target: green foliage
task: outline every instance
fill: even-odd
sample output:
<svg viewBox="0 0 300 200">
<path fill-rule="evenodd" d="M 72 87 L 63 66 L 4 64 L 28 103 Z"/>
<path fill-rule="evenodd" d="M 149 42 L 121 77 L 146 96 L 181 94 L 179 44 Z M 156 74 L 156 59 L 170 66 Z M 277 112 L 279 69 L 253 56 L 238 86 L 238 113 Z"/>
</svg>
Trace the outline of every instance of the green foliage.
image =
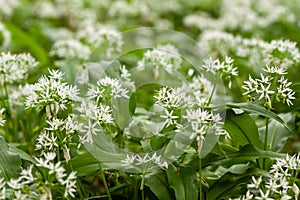
<svg viewBox="0 0 300 200">
<path fill-rule="evenodd" d="M 1 176 L 3 176 L 6 180 L 10 180 L 12 178 L 16 178 L 18 177 L 21 170 L 21 159 L 18 155 L 14 153 L 9 150 L 9 147 L 4 138 L 1 135 L 0 140 L 0 170 Z"/>
</svg>

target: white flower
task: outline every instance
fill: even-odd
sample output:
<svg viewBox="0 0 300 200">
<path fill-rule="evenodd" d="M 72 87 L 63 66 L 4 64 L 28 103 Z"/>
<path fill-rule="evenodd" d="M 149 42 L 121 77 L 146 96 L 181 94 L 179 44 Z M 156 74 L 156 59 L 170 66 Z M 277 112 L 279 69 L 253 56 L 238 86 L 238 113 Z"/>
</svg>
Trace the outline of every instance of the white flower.
<svg viewBox="0 0 300 200">
<path fill-rule="evenodd" d="M 128 166 L 133 165 L 136 158 L 136 155 L 134 154 L 130 156 L 131 155 L 127 154 L 125 159 L 120 161 L 123 163 L 122 166 Z"/>
<path fill-rule="evenodd" d="M 191 109 L 187 110 L 186 116 L 185 114 L 184 117 L 185 118 L 191 123 L 194 122 L 196 122 L 200 124 L 206 124 L 210 122 L 211 120 L 212 114 L 205 110 L 198 108 L 200 109 Z"/>
<path fill-rule="evenodd" d="M 82 130 L 78 130 L 83 134 L 79 135 L 79 136 L 81 143 L 88 142 L 93 144 L 93 140 L 92 135 L 97 135 L 98 132 L 102 130 L 102 126 L 113 123 L 114 121 L 111 112 L 112 112 L 109 106 L 104 106 L 106 105 L 99 104 L 99 106 L 96 105 L 92 102 L 87 102 L 83 101 L 80 106 L 75 109 L 80 112 L 79 113 L 79 126 L 82 127 Z"/>
<path fill-rule="evenodd" d="M 265 88 L 265 85 L 261 83 L 260 84 L 260 89 L 258 89 L 256 90 L 257 94 L 260 94 L 259 100 L 264 99 L 266 99 L 270 106 L 271 108 L 271 100 L 270 95 L 275 93 L 275 91 L 270 90 L 270 88 L 271 84 L 268 84 Z"/>
<path fill-rule="evenodd" d="M 0 36 L 2 40 L 0 44 L 0 49 L 5 49 L 9 44 L 11 40 L 11 35 L 10 33 L 2 23 L 0 23 Z"/>
<path fill-rule="evenodd" d="M 5 108 L 0 108 L 0 126 L 4 126 L 5 121 L 6 121 L 4 117 Z"/>
<path fill-rule="evenodd" d="M 273 200 L 273 198 L 269 198 L 269 195 L 270 191 L 268 190 L 265 192 L 264 192 L 260 189 L 259 188 L 260 196 L 256 196 L 255 199 L 260 200 Z"/>
<path fill-rule="evenodd" d="M 11 16 L 16 8 L 21 4 L 20 0 L 12 0 L 8 1 L 4 0 L 0 0 L 0 13 L 5 16 Z"/>
<path fill-rule="evenodd" d="M 183 99 L 184 101 L 184 93 L 183 93 L 181 88 L 172 88 L 164 87 L 158 91 L 154 97 L 156 99 L 156 103 L 161 106 L 165 108 L 169 108 L 172 109 L 177 108 L 184 104 Z"/>
<path fill-rule="evenodd" d="M 271 67 L 268 65 L 265 66 L 267 67 L 263 69 L 264 71 L 269 73 L 270 74 L 274 74 L 283 75 L 287 74 L 286 70 L 284 68 L 276 66 L 271 66 Z"/>
<path fill-rule="evenodd" d="M 14 192 L 15 196 L 14 200 L 24 200 L 28 199 L 28 198 L 27 194 L 24 194 L 20 191 L 22 190 L 17 190 L 15 191 Z"/>
<path fill-rule="evenodd" d="M 155 151 L 155 153 L 151 155 L 148 153 L 142 156 L 138 154 L 127 155 L 125 159 L 121 160 L 123 166 L 131 167 L 135 169 L 134 165 L 135 166 L 139 166 L 141 171 L 138 172 L 150 172 L 157 166 L 161 168 L 168 168 L 168 164 L 167 163 L 161 156 L 162 155 L 157 155 Z M 151 171 L 148 171 L 149 170 Z"/>
<path fill-rule="evenodd" d="M 77 192 L 76 190 L 77 186 L 76 185 L 76 181 L 77 177 L 76 176 L 76 172 L 72 171 L 67 178 L 63 183 L 64 186 L 65 184 L 65 188 L 64 197 L 72 196 L 70 197 L 75 198 L 75 193 Z"/>
<path fill-rule="evenodd" d="M 143 57 L 143 59 L 138 62 L 137 70 L 144 70 L 145 67 L 149 66 L 154 68 L 154 76 L 157 77 L 159 76 L 159 70 L 160 68 L 166 71 L 170 74 L 172 74 L 174 70 L 179 69 L 182 62 L 182 60 L 178 51 L 174 46 L 170 45 L 163 45 L 153 49 L 154 50 L 147 50 Z"/>
<path fill-rule="evenodd" d="M 50 152 L 42 154 L 44 155 L 45 159 L 47 162 L 52 161 L 55 159 L 56 155 L 57 154 L 53 152 Z"/>
<path fill-rule="evenodd" d="M 6 184 L 6 182 L 4 178 L 2 178 L 4 177 L 0 178 L 0 190 L 2 190 Z"/>
<path fill-rule="evenodd" d="M 57 138 L 53 132 L 44 131 L 40 134 L 39 134 L 36 140 L 37 140 L 37 143 L 35 145 L 35 149 L 38 150 L 46 150 L 55 151 L 55 149 L 59 147 L 59 146 L 57 142 Z"/>
<path fill-rule="evenodd" d="M 21 181 L 21 179 L 9 179 L 11 180 L 7 182 L 7 185 L 15 190 L 18 190 L 24 187 L 24 185 Z"/>
<path fill-rule="evenodd" d="M 225 57 L 225 61 L 222 62 L 218 59 L 213 60 L 211 57 L 207 60 L 204 60 L 204 64 L 202 67 L 208 72 L 212 72 L 213 74 L 220 73 L 221 76 L 229 81 L 229 89 L 231 86 L 231 80 L 230 80 L 232 76 L 237 76 L 238 74 L 237 67 L 233 67 L 233 63 L 234 61 L 231 57 L 227 56 Z"/>
<path fill-rule="evenodd" d="M 2 52 L 0 55 L 0 85 L 4 83 L 2 82 L 12 83 L 17 82 L 26 78 L 29 70 L 37 66 L 38 62 L 31 55 L 27 53 L 17 54 L 11 54 L 10 52 L 6 53 Z"/>
<path fill-rule="evenodd" d="M 293 83 L 288 81 L 283 75 L 280 74 L 284 74 L 282 70 L 277 70 L 280 68 L 272 67 L 270 68 L 267 64 L 267 69 L 264 70 L 270 74 L 267 76 L 262 75 L 264 74 L 260 74 L 261 78 L 262 79 L 253 79 L 249 74 L 249 79 L 248 81 L 244 81 L 244 85 L 242 87 L 246 90 L 243 94 L 243 95 L 247 95 L 251 100 L 255 100 L 255 93 L 259 95 L 259 100 L 263 99 L 267 102 L 263 105 L 268 108 L 272 108 L 272 104 L 271 100 L 276 100 L 274 101 L 285 103 L 289 106 L 293 104 L 292 101 L 296 98 L 294 97 L 295 93 L 290 87 Z M 281 76 L 279 80 L 276 82 L 275 81 L 271 82 L 274 78 L 274 74 L 278 76 Z"/>
<path fill-rule="evenodd" d="M 260 177 L 257 179 L 253 176 L 252 177 L 252 183 L 247 185 L 248 188 L 253 188 L 258 189 L 259 188 L 261 183 L 262 183 L 262 176 L 258 176 Z"/>
<path fill-rule="evenodd" d="M 258 86 L 258 81 L 254 80 L 251 76 L 252 75 L 249 75 L 249 79 L 248 81 L 244 81 L 244 85 L 242 86 L 246 91 L 246 92 L 242 94 L 245 94 L 243 95 L 248 94 L 257 90 Z"/>
<path fill-rule="evenodd" d="M 89 47 L 83 44 L 77 40 L 73 39 L 68 39 L 66 40 L 59 40 L 56 42 L 54 44 L 50 53 L 51 56 L 57 56 L 61 58 L 68 59 L 72 59 L 76 58 L 81 59 L 86 59 L 91 53 L 91 51 Z"/>
<path fill-rule="evenodd" d="M 22 169 L 22 170 L 20 174 L 21 176 L 18 178 L 23 179 L 23 184 L 27 184 L 31 183 L 36 179 L 33 176 L 32 171 L 33 165 L 30 165 L 28 169 Z"/>
<path fill-rule="evenodd" d="M 122 36 L 123 35 L 112 28 L 98 24 L 91 23 L 91 21 L 87 21 L 81 25 L 77 34 L 77 38 L 83 40 L 89 45 L 94 48 L 99 48 L 97 47 L 101 46 L 101 48 L 106 47 L 105 52 L 108 57 L 111 57 L 112 53 L 117 52 L 121 52 L 121 48 L 123 44 Z"/>
<path fill-rule="evenodd" d="M 170 110 L 165 109 L 165 115 L 161 115 L 160 117 L 166 119 L 165 123 L 166 127 L 170 126 L 171 125 L 176 124 L 176 119 L 180 118 L 178 117 L 180 116 L 173 115 L 174 110 L 173 112 L 173 110 L 169 111 Z"/>
<path fill-rule="evenodd" d="M 45 107 L 46 109 L 48 120 L 53 115 L 55 116 L 60 109 L 65 110 L 68 104 L 74 101 L 78 100 L 78 96 L 77 96 L 79 92 L 76 86 L 74 87 L 69 85 L 62 80 L 63 73 L 55 70 L 49 70 L 50 76 L 46 77 L 46 76 L 41 77 L 38 81 L 39 82 L 32 85 L 31 84 L 32 92 L 26 99 L 26 103 L 27 108 L 32 107 Z"/>
<path fill-rule="evenodd" d="M 87 94 L 88 98 L 91 99 L 96 99 L 97 102 L 101 102 L 99 101 L 103 99 L 107 100 L 111 98 L 113 98 L 114 99 L 123 97 L 124 98 L 129 98 L 128 94 L 129 92 L 126 88 L 122 87 L 122 86 L 121 82 L 117 79 L 109 78 L 111 77 L 106 76 L 98 81 L 97 83 L 97 87 L 95 88 L 90 88 Z"/>
<path fill-rule="evenodd" d="M 100 128 L 98 122 L 93 122 L 90 120 L 89 120 L 87 125 L 82 128 L 84 128 L 84 132 L 85 132 L 84 136 L 80 136 L 80 139 L 82 143 L 87 142 L 91 143 L 92 145 L 93 141 L 92 135 L 97 135 L 98 132 L 102 130 Z"/>
<path fill-rule="evenodd" d="M 264 52 L 267 56 L 265 60 L 266 63 L 275 65 L 280 66 L 280 67 L 285 69 L 300 61 L 300 54 L 299 50 L 296 45 L 297 45 L 296 42 L 293 42 L 289 40 L 274 40 L 265 48 Z"/>
</svg>

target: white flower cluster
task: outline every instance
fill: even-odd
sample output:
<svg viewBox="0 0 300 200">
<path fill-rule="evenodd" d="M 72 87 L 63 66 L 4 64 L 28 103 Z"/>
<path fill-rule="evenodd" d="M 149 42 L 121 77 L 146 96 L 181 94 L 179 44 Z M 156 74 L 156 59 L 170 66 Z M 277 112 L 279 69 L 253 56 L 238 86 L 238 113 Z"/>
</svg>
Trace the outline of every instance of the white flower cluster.
<svg viewBox="0 0 300 200">
<path fill-rule="evenodd" d="M 147 153 L 146 154 L 142 156 L 138 154 L 127 155 L 125 159 L 121 160 L 122 164 L 123 162 L 122 166 L 124 166 L 137 170 L 137 172 L 144 174 L 151 173 L 157 167 L 165 169 L 168 168 L 168 164 L 167 163 L 161 156 L 162 155 L 158 155 L 155 153 L 151 154 Z"/>
<path fill-rule="evenodd" d="M 58 184 L 64 187 L 65 187 L 64 196 L 66 198 L 70 196 L 75 199 L 76 187 L 76 172 L 72 172 L 68 175 L 64 172 L 66 171 L 62 165 L 60 161 L 56 162 L 55 161 L 56 154 L 53 152 L 50 153 L 45 153 L 42 155 L 44 156 L 39 158 L 35 157 L 35 159 L 37 162 L 36 166 L 42 168 L 41 171 L 44 171 L 45 168 L 45 174 L 42 175 L 51 175 L 49 176 L 54 178 L 51 179 L 47 181 L 55 180 L 53 181 L 55 182 L 51 184 Z"/>
<path fill-rule="evenodd" d="M 1 108 L 0 106 L 0 126 L 4 126 L 5 120 L 4 116 L 5 108 Z"/>
<path fill-rule="evenodd" d="M 183 85 L 182 87 L 174 88 L 163 87 L 155 94 L 154 99 L 157 101 L 154 103 L 163 109 L 159 109 L 160 116 L 164 121 L 165 127 L 175 125 L 176 129 L 175 131 L 180 132 L 186 131 L 191 132 L 190 139 L 203 139 L 207 133 L 213 132 L 219 136 L 224 135 L 227 137 L 229 137 L 228 133 L 222 129 L 223 122 L 219 114 L 216 114 L 211 111 L 200 108 L 206 106 L 210 106 L 212 103 L 210 98 L 213 92 L 213 87 L 211 83 L 206 79 L 202 76 L 196 76 L 192 78 L 192 83 L 187 85 Z M 195 109 L 196 106 L 199 109 Z M 182 120 L 185 119 L 186 121 Z"/>
<path fill-rule="evenodd" d="M 22 169 L 20 176 L 16 179 L 10 179 L 9 181 L 5 181 L 4 178 L 0 178 L 0 199 L 52 199 L 52 193 L 51 191 L 52 187 L 55 194 L 57 188 L 54 187 L 64 187 L 64 194 L 63 194 L 65 198 L 75 198 L 76 190 L 76 172 L 72 172 L 67 176 L 66 171 L 60 162 L 54 162 L 56 155 L 55 153 L 44 153 L 42 158 L 41 156 L 40 158 L 34 157 L 37 162 L 35 165 L 39 170 L 35 171 L 33 169 L 34 165 L 31 165 L 26 169 Z"/>
<path fill-rule="evenodd" d="M 117 53 L 121 52 L 121 49 L 123 44 L 122 35 L 114 29 L 109 27 L 98 24 L 94 24 L 89 21 L 90 22 L 85 22 L 79 29 L 78 33 L 77 34 L 77 38 L 84 41 L 85 43 L 91 47 L 91 49 L 98 48 L 101 44 L 101 48 L 105 47 L 106 51 L 107 52 L 105 52 L 108 57 L 111 57 L 112 53 L 116 52 Z"/>
<path fill-rule="evenodd" d="M 189 109 L 187 110 L 185 115 L 183 115 L 183 118 L 187 119 L 188 123 L 189 123 L 189 127 L 184 127 L 184 129 L 191 129 L 191 133 L 190 139 L 194 139 L 195 137 L 198 141 L 200 140 L 204 140 L 206 135 L 207 134 L 212 132 L 216 134 L 218 136 L 224 135 L 229 138 L 229 134 L 223 129 L 222 128 L 223 123 L 222 119 L 219 114 L 216 114 L 211 111 L 204 110 L 204 109 L 199 108 L 197 109 Z"/>
<path fill-rule="evenodd" d="M 4 0 L 0 0 L 0 14 L 7 16 L 11 16 L 13 13 L 14 9 L 16 9 L 20 4 L 20 0 L 12 0 L 8 1 Z"/>
<path fill-rule="evenodd" d="M 107 76 L 98 81 L 97 84 L 96 88 L 90 88 L 88 92 L 87 93 L 87 97 L 90 99 L 94 99 L 98 102 L 101 102 L 102 99 L 107 100 L 111 99 L 112 98 L 114 99 L 123 97 L 124 98 L 129 98 L 128 94 L 129 92 L 127 89 L 122 86 L 121 82 L 117 79 L 111 78 Z"/>
<path fill-rule="evenodd" d="M 35 148 L 37 151 L 41 151 L 42 153 L 47 152 L 57 152 L 57 150 L 62 150 L 64 153 L 64 157 L 67 162 L 70 160 L 70 154 L 69 154 L 71 145 L 76 146 L 76 138 L 74 138 L 78 135 L 76 133 L 81 129 L 81 125 L 80 125 L 75 121 L 74 116 L 70 115 L 65 119 L 61 119 L 53 118 L 49 120 L 47 120 L 48 127 L 44 128 L 43 132 L 38 135 L 36 141 Z"/>
<path fill-rule="evenodd" d="M 213 57 L 221 56 L 225 57 L 227 55 L 231 55 L 231 53 L 236 51 L 237 47 L 237 39 L 231 34 L 223 31 L 215 30 L 207 30 L 202 32 L 202 33 L 199 37 L 199 44 L 200 48 L 199 50 L 201 54 L 205 54 L 205 56 L 212 55 L 216 55 Z"/>
<path fill-rule="evenodd" d="M 222 62 L 218 59 L 213 60 L 211 57 L 209 59 L 205 60 L 204 59 L 204 63 L 203 67 L 207 72 L 211 72 L 214 74 L 218 73 L 229 82 L 229 88 L 231 88 L 231 77 L 234 76 L 238 76 L 238 74 L 237 67 L 233 67 L 233 62 L 235 61 L 231 58 L 227 56 L 225 57 L 225 61 L 222 61 Z"/>
<path fill-rule="evenodd" d="M 23 85 L 19 85 L 18 88 L 10 88 L 9 101 L 9 102 L 12 107 L 15 106 L 24 106 L 26 97 L 32 95 L 33 93 L 32 88 L 30 84 L 27 84 Z"/>
<path fill-rule="evenodd" d="M 137 67 L 138 70 L 143 70 L 146 66 L 153 67 L 154 69 L 154 77 L 158 77 L 159 73 L 159 69 L 162 69 L 166 71 L 171 74 L 172 74 L 174 70 L 180 68 L 182 61 L 182 60 L 178 51 L 175 47 L 169 44 L 170 45 L 162 45 L 157 47 L 152 50 L 147 50 L 142 59 L 138 62 Z"/>
<path fill-rule="evenodd" d="M 5 49 L 10 43 L 11 39 L 11 35 L 10 33 L 2 23 L 0 23 L 0 39 L 1 37 L 0 49 Z"/>
<path fill-rule="evenodd" d="M 17 54 L 11 54 L 10 52 L 6 53 L 2 52 L 0 55 L 0 86 L 4 82 L 8 83 L 12 83 L 17 82 L 26 78 L 28 71 L 38 65 L 38 62 L 31 55 L 27 53 Z"/>
<path fill-rule="evenodd" d="M 36 16 L 43 19 L 59 19 L 63 18 L 66 19 L 65 23 L 67 23 L 70 27 L 74 28 L 79 26 L 80 23 L 85 20 L 88 19 L 96 20 L 96 15 L 93 10 L 90 9 L 92 8 L 88 8 L 84 5 L 86 5 L 83 1 L 79 0 L 73 0 L 72 2 L 65 0 L 54 0 L 52 1 L 36 1 L 31 4 L 33 12 L 32 13 Z"/>
<path fill-rule="evenodd" d="M 265 50 L 264 51 L 266 54 L 266 63 L 267 63 L 283 67 L 283 68 L 287 68 L 292 65 L 296 63 L 299 63 L 300 59 L 300 54 L 299 50 L 296 45 L 297 45 L 296 42 L 293 42 L 289 40 L 274 40 L 268 45 L 267 45 Z M 280 54 L 280 56 L 276 55 Z"/>
<path fill-rule="evenodd" d="M 59 58 L 72 59 L 76 58 L 81 59 L 86 59 L 91 53 L 91 51 L 89 47 L 83 44 L 79 41 L 74 39 L 69 39 L 65 40 L 59 40 L 54 43 L 50 52 L 50 55 L 53 56 L 58 56 Z"/>
<path fill-rule="evenodd" d="M 167 2 L 163 2 L 158 0 L 154 0 L 150 3 L 144 0 L 134 0 L 127 2 L 128 1 L 117 0 L 107 6 L 108 12 L 108 17 L 109 17 L 122 26 L 126 25 L 128 23 L 127 19 L 130 19 L 134 17 L 138 17 L 142 16 L 147 15 L 147 18 L 143 18 L 143 23 L 150 23 L 154 27 L 172 28 L 173 26 L 172 22 L 164 17 L 162 16 L 166 13 L 172 12 L 176 13 L 181 12 L 182 7 L 180 2 L 176 0 L 170 0 Z"/>
<path fill-rule="evenodd" d="M 279 21 L 284 20 L 291 23 L 295 21 L 295 13 L 288 12 L 289 8 L 279 0 L 268 0 L 264 1 L 254 0 L 246 0 L 242 1 L 236 0 L 223 0 L 220 6 L 219 14 L 220 16 L 216 19 L 202 13 L 197 14 L 197 13 L 188 16 L 184 19 L 184 23 L 188 26 L 194 26 L 202 30 L 212 29 L 223 30 L 234 30 L 251 31 L 258 28 L 263 28 L 268 26 L 274 23 Z M 268 9 L 270 5 L 272 5 L 272 9 Z"/>
<path fill-rule="evenodd" d="M 295 64 L 300 62 L 300 52 L 296 45 L 296 43 L 289 40 L 273 40 L 269 43 L 255 38 L 247 39 L 249 38 L 243 38 L 239 36 L 235 36 L 229 33 L 221 31 L 213 30 L 214 31 L 208 30 L 202 33 L 199 37 L 200 53 L 206 55 L 214 55 L 214 57 L 224 57 L 227 55 L 236 55 L 237 57 L 247 59 L 250 66 L 255 66 L 264 64 L 273 65 L 277 65 L 281 67 L 286 68 L 293 66 Z"/>
<path fill-rule="evenodd" d="M 275 101 L 285 103 L 289 106 L 293 104 L 292 100 L 296 98 L 294 97 L 295 93 L 290 87 L 292 83 L 290 82 L 282 75 L 286 73 L 282 68 L 275 66 L 269 67 L 268 64 L 264 70 L 269 74 L 265 77 L 261 72 L 260 74 L 261 78 L 253 79 L 249 74 L 249 80 L 245 81 L 243 86 L 242 86 L 245 90 L 244 95 L 246 95 L 251 101 L 255 101 L 258 94 L 258 100 L 264 100 L 264 106 L 269 109 L 272 109 L 272 103 Z"/>
<path fill-rule="evenodd" d="M 286 200 L 293 199 L 298 199 L 300 192 L 299 188 L 295 181 L 294 177 L 296 177 L 299 175 L 300 163 L 300 154 L 295 154 L 297 155 L 291 156 L 287 155 L 285 159 L 279 158 L 276 161 L 272 166 L 270 171 L 268 175 L 256 177 L 252 176 L 252 182 L 246 186 L 248 190 L 246 195 L 236 199 L 246 200 L 255 199 L 266 199 L 270 200 L 275 199 L 282 199 Z"/>
<path fill-rule="evenodd" d="M 205 106 L 209 106 L 210 103 L 212 103 L 212 102 L 208 102 L 211 95 L 214 95 L 211 97 L 215 98 L 217 94 L 212 94 L 214 89 L 212 88 L 214 87 L 212 83 L 201 74 L 193 77 L 191 82 L 187 83 L 189 84 L 184 84 L 181 88 L 182 93 L 184 96 L 184 104 L 189 108 L 191 108 L 196 105 L 201 107 Z"/>
<path fill-rule="evenodd" d="M 136 16 L 143 13 L 149 13 L 149 9 L 146 3 L 142 1 L 137 1 L 135 0 L 131 2 L 121 1 L 120 0 L 112 3 L 109 9 L 108 14 L 109 16 L 114 17 L 123 17 L 132 16 Z"/>
<path fill-rule="evenodd" d="M 78 100 L 78 89 L 75 87 L 69 85 L 63 81 L 63 73 L 57 70 L 49 70 L 50 76 L 44 76 L 39 79 L 37 83 L 31 85 L 32 89 L 32 94 L 26 98 L 26 102 L 25 103 L 27 107 L 45 107 L 46 109 L 47 116 L 49 119 L 57 114 L 61 109 L 63 110 L 67 109 L 68 104 L 70 104 L 74 101 Z"/>
<path fill-rule="evenodd" d="M 112 116 L 110 107 L 102 104 L 96 105 L 92 102 L 85 102 L 83 101 L 80 106 L 75 109 L 79 112 L 79 118 L 80 116 L 79 122 L 82 128 L 80 132 L 84 134 L 83 135 L 79 135 L 79 139 L 81 144 L 86 143 L 84 142 L 93 143 L 93 139 L 92 137 L 93 135 L 97 135 L 98 131 L 100 131 L 103 129 L 100 127 L 113 123 L 113 118 Z"/>
</svg>

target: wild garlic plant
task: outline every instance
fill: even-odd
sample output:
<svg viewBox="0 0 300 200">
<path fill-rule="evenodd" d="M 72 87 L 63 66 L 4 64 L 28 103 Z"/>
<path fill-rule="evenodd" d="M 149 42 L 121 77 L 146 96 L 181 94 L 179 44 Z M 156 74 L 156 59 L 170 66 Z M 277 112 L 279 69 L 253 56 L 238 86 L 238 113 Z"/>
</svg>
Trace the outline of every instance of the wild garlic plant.
<svg viewBox="0 0 300 200">
<path fill-rule="evenodd" d="M 31 89 L 32 93 L 26 98 L 26 104 L 25 102 L 27 108 L 36 108 L 45 109 L 48 119 L 50 119 L 57 116 L 58 112 L 62 110 L 67 110 L 68 106 L 72 106 L 72 102 L 78 100 L 77 96 L 78 94 L 78 89 L 74 86 L 69 85 L 63 81 L 63 73 L 57 70 L 49 70 L 50 76 L 44 76 L 39 79 L 37 83 L 31 85 Z"/>
<path fill-rule="evenodd" d="M 284 75 L 287 73 L 284 68 L 276 66 L 270 66 L 266 65 L 266 66 L 263 70 L 267 73 L 265 76 L 260 72 L 260 78 L 254 79 L 249 74 L 249 80 L 245 81 L 243 86 L 242 86 L 245 90 L 244 95 L 246 95 L 249 100 L 254 101 L 257 99 L 259 100 L 263 100 L 263 105 L 268 109 L 275 109 L 272 107 L 272 103 L 277 102 L 283 103 L 289 106 L 293 105 L 292 100 L 296 99 L 295 98 L 295 93 L 290 87 L 292 83 L 287 80 Z M 260 97 L 254 97 L 258 95 Z"/>
<path fill-rule="evenodd" d="M 300 111 L 299 94 L 300 53 L 299 49 L 300 5 L 299 0 L 243 0 L 188 1 L 182 0 L 132 0 L 128 1 L 58 0 L 35 1 L 31 0 L 0 0 L 0 199 L 169 199 L 209 199 L 299 199 L 299 115 Z"/>
<path fill-rule="evenodd" d="M 65 169 L 60 161 L 56 162 L 56 153 L 44 153 L 40 156 L 35 158 L 36 163 L 31 165 L 27 168 L 22 169 L 20 175 L 17 179 L 13 178 L 7 181 L 3 178 L 0 178 L 0 187 L 1 191 L 0 196 L 1 199 L 51 199 L 56 198 L 60 196 L 69 199 L 75 198 L 76 190 L 76 172 L 72 172 L 69 174 L 67 174 Z"/>
<path fill-rule="evenodd" d="M 3 85 L 7 83 L 11 84 L 12 83 L 19 82 L 27 78 L 28 74 L 29 71 L 38 65 L 38 63 L 35 58 L 30 55 L 29 53 L 15 54 L 10 53 L 10 52 L 6 53 L 2 52 L 0 56 L 0 76 L 1 78 L 0 85 Z"/>
<path fill-rule="evenodd" d="M 247 193 L 243 196 L 236 199 L 287 199 L 285 200 L 292 199 L 298 199 L 300 191 L 296 183 L 299 172 L 299 153 L 292 156 L 286 155 L 286 158 L 277 158 L 268 174 L 262 175 L 258 177 L 252 176 L 252 180 L 251 183 L 247 184 Z"/>
</svg>

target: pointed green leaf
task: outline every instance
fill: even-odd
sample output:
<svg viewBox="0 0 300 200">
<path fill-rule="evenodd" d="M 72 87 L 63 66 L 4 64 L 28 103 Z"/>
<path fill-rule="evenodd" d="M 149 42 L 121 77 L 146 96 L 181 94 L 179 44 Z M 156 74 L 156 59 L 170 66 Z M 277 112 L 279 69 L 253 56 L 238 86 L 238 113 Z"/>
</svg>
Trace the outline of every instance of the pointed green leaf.
<svg viewBox="0 0 300 200">
<path fill-rule="evenodd" d="M 22 30 L 18 27 L 12 24 L 7 22 L 8 23 L 5 23 L 6 28 L 11 32 L 12 36 L 12 41 L 17 45 L 24 48 L 28 48 L 33 55 L 39 60 L 42 65 L 47 63 L 48 61 L 48 54 L 45 50 L 35 39 L 35 38 L 30 35 Z"/>
<path fill-rule="evenodd" d="M 8 180 L 11 178 L 17 178 L 19 175 L 21 171 L 21 160 L 19 156 L 9 151 L 9 148 L 5 140 L 1 135 L 0 137 L 0 172 L 3 177 L 5 177 L 6 180 Z"/>
<path fill-rule="evenodd" d="M 226 116 L 225 123 L 223 128 L 229 133 L 232 141 L 238 146 L 244 146 L 248 144 L 251 144 L 257 147 L 262 149 L 263 148 L 263 144 L 261 140 L 259 138 L 258 128 L 254 121 L 249 115 L 245 113 L 239 114 L 235 114 L 232 110 L 228 110 L 226 114 Z"/>
<path fill-rule="evenodd" d="M 239 108 L 247 112 L 257 114 L 261 116 L 267 117 L 275 120 L 280 123 L 287 129 L 291 132 L 292 132 L 283 119 L 275 113 L 259 105 L 251 103 L 227 103 L 226 106 L 230 108 Z"/>
<path fill-rule="evenodd" d="M 157 199 L 170 200 L 174 199 L 175 198 L 171 195 L 171 191 L 170 191 L 165 173 L 163 171 L 159 171 L 159 172 L 153 175 L 152 175 L 145 179 L 145 185 L 149 187 L 154 194 L 159 198 Z"/>
</svg>

